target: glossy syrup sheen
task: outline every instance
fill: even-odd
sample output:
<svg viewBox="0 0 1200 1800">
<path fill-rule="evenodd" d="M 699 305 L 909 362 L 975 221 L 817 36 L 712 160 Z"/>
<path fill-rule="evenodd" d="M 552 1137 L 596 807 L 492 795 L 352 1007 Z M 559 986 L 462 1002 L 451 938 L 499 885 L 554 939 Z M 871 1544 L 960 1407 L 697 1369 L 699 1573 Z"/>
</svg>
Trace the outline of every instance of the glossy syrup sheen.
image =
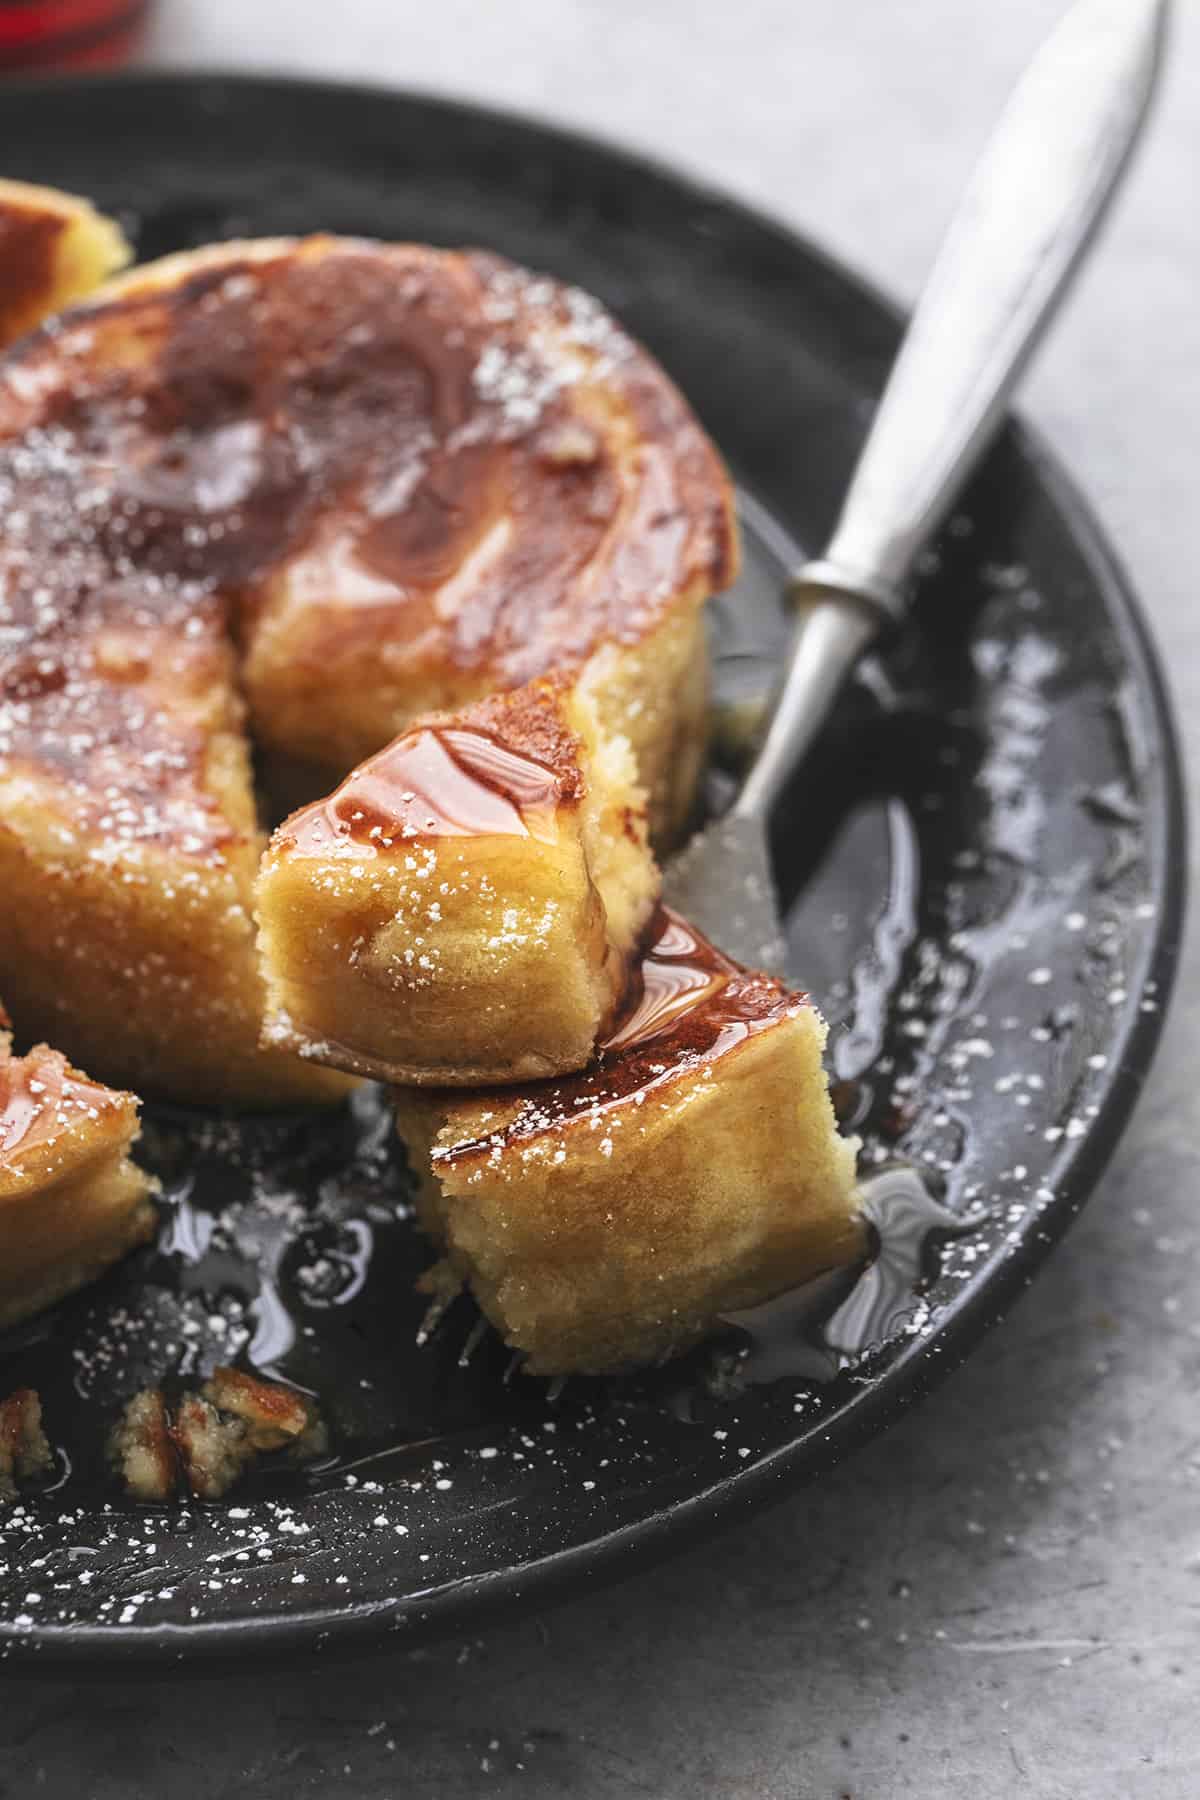
<svg viewBox="0 0 1200 1800">
<path fill-rule="evenodd" d="M 592 1115 L 629 1102 L 727 1054 L 750 1037 L 806 1007 L 807 997 L 790 992 L 769 976 L 745 971 L 672 910 L 660 906 L 616 1023 L 592 1067 L 568 1078 L 507 1089 L 494 1096 L 498 1108 L 516 1101 L 518 1109 L 499 1133 L 474 1137 L 433 1152 L 434 1162 L 457 1160 L 504 1141 L 525 1140 L 558 1129 L 583 1114 Z"/>
<path fill-rule="evenodd" d="M 647 951 L 633 969 L 619 1019 L 601 1047 L 607 1056 L 664 1035 L 707 1000 L 714 998 L 738 971 L 736 965 L 678 915 L 663 906 L 654 922 Z"/>
<path fill-rule="evenodd" d="M 963 1218 L 941 1205 L 931 1194 L 920 1170 L 898 1162 L 862 1180 L 857 1193 L 871 1248 L 867 1259 L 851 1268 L 830 1271 L 757 1307 L 726 1316 L 726 1322 L 744 1333 L 748 1341 L 740 1362 L 740 1378 L 754 1385 L 788 1379 L 826 1382 L 876 1347 L 922 1327 L 923 1293 L 939 1273 L 938 1242 L 976 1230 L 980 1216 Z"/>
<path fill-rule="evenodd" d="M 44 1051 L 0 1062 L 0 1164 L 19 1151 L 28 1152 L 85 1113 L 92 1115 L 111 1109 L 122 1097 L 108 1089 L 69 1075 L 67 1062 L 59 1053 Z"/>
<path fill-rule="evenodd" d="M 346 688 L 394 657 L 403 649 L 417 689 L 434 666 L 479 669 L 497 689 L 579 662 L 604 641 L 639 642 L 695 582 L 720 588 L 736 566 L 728 483 L 717 457 L 677 391 L 592 301 L 490 256 L 316 238 L 259 261 L 231 257 L 162 286 L 125 284 L 107 301 L 12 349 L 0 381 L 0 483 L 11 489 L 0 569 L 0 749 L 71 783 L 72 806 L 108 818 L 110 789 L 119 789 L 126 836 L 221 841 L 220 820 L 201 816 L 205 743 L 167 679 L 211 681 L 229 633 L 251 641 L 264 584 L 284 568 L 297 590 L 318 596 L 279 655 L 285 677 L 290 653 Z M 598 349 L 605 354 L 598 382 L 639 449 L 634 457 L 574 416 Z M 101 637 L 123 631 L 141 639 L 157 679 L 107 678 Z"/>
<path fill-rule="evenodd" d="M 281 828 L 280 840 L 301 856 L 319 857 L 348 844 L 360 851 L 379 851 L 419 838 L 509 835 L 552 841 L 560 784 L 554 771 L 535 759 L 514 751 L 489 733 L 462 727 L 428 727 L 407 734 L 356 770 L 329 799 L 304 808 Z"/>
</svg>

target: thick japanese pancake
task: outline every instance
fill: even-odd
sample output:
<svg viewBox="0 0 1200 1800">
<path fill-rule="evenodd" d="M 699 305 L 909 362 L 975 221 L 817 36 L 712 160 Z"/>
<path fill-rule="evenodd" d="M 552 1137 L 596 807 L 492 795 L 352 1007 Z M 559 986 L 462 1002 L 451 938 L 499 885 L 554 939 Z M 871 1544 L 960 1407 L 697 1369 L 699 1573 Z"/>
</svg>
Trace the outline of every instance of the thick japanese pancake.
<svg viewBox="0 0 1200 1800">
<path fill-rule="evenodd" d="M 102 215 L 85 199 L 38 185 L 0 179 L 0 347 L 37 326 L 45 318 L 91 293 L 132 258 L 130 248 L 116 222 Z"/>
<path fill-rule="evenodd" d="M 85 1283 L 153 1233 L 155 1222 L 151 1180 L 129 1159 L 129 1148 L 138 1135 L 137 1103 L 133 1095 L 100 1086 L 69 1065 L 61 1054 L 40 1044 L 22 1058 L 11 1055 L 9 1035 L 0 1028 L 0 1328 L 34 1312 Z"/>
<path fill-rule="evenodd" d="M 536 1374 L 608 1373 L 667 1356 L 690 1346 L 728 1312 L 750 1307 L 863 1253 L 866 1237 L 857 1209 L 854 1142 L 839 1137 L 822 1064 L 825 1025 L 806 997 L 733 963 L 675 915 L 663 908 L 636 969 L 625 1007 L 592 1068 L 555 1081 L 471 1091 L 399 1089 L 395 1116 L 419 1178 L 421 1223 L 446 1255 L 427 1281 L 435 1293 L 457 1278 L 467 1284 L 490 1322 Z"/>
<path fill-rule="evenodd" d="M 0 891 L 0 982 L 23 1034 L 46 1037 L 100 1075 L 187 1100 L 269 1104 L 337 1091 L 342 1078 L 258 1042 L 265 1002 L 254 954 L 251 896 L 258 851 L 245 715 L 261 746 L 345 773 L 419 715 L 517 686 L 549 670 L 586 670 L 603 733 L 628 737 L 660 831 L 687 810 L 703 751 L 703 599 L 734 573 L 735 541 L 729 484 L 716 454 L 668 378 L 587 297 L 486 255 L 318 238 L 219 246 L 136 269 L 0 358 Z"/>
<path fill-rule="evenodd" d="M 546 679 L 415 725 L 355 771 L 330 798 L 298 811 L 277 830 L 262 866 L 256 900 L 268 997 L 268 1039 L 342 1068 L 403 1084 L 468 1085 L 526 1080 L 578 1069 L 589 1061 L 624 992 L 632 956 L 657 899 L 661 879 L 647 844 L 646 809 L 627 739 L 600 735 L 587 687 Z"/>
</svg>

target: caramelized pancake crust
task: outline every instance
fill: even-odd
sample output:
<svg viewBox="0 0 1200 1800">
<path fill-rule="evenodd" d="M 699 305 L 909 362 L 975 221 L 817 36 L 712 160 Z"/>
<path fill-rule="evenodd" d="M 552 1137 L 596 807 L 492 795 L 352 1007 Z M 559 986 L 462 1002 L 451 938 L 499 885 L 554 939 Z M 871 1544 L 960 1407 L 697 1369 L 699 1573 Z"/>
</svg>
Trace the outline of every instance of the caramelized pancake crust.
<svg viewBox="0 0 1200 1800">
<path fill-rule="evenodd" d="M 97 213 L 87 200 L 37 185 L 0 179 L 0 346 L 34 328 L 43 318 L 85 296 L 130 259 L 130 250 L 117 224 Z"/>
<path fill-rule="evenodd" d="M 92 1082 L 68 1066 L 61 1055 L 41 1045 L 24 1057 L 11 1057 L 6 1048 L 0 1055 L 0 1168 L 7 1183 L 19 1180 L 25 1160 L 71 1127 L 130 1111 L 133 1097 Z"/>
<path fill-rule="evenodd" d="M 808 997 L 788 992 L 774 977 L 744 970 L 664 905 L 651 927 L 645 952 L 636 960 L 620 1017 L 601 1044 L 594 1066 L 554 1082 L 540 1082 L 508 1091 L 498 1114 L 489 1102 L 489 1129 L 479 1135 L 470 1126 L 464 1138 L 441 1141 L 431 1157 L 435 1169 L 464 1159 L 506 1151 L 516 1145 L 565 1132 L 576 1119 L 586 1119 L 589 1129 L 604 1127 L 619 1108 L 642 1105 L 648 1093 L 712 1064 L 757 1033 L 808 1008 Z"/>
<path fill-rule="evenodd" d="M 703 599 L 732 576 L 736 557 L 729 484 L 714 451 L 671 383 L 591 299 L 487 255 L 319 238 L 218 247 L 134 271 L 0 362 L 0 879 L 13 902 L 0 919 L 0 973 L 23 1031 L 48 1035 L 107 1074 L 194 1100 L 284 1101 L 339 1091 L 332 1078 L 257 1044 L 263 997 L 254 961 L 250 894 L 259 847 L 244 736 L 244 706 L 260 745 L 340 774 L 426 710 L 459 705 L 554 669 L 588 685 L 604 732 L 629 736 L 660 835 L 680 823 L 703 751 Z"/>
<path fill-rule="evenodd" d="M 27 207 L 0 195 L 0 341 L 10 342 L 40 320 L 47 310 L 44 297 L 53 291 L 57 246 L 67 224 L 62 214 L 55 211 Z"/>
<path fill-rule="evenodd" d="M 494 725 L 498 707 L 472 709 L 469 725 L 462 717 L 411 728 L 356 771 L 330 797 L 298 812 L 276 834 L 275 843 L 299 858 L 320 860 L 328 856 L 374 861 L 419 839 L 508 837 L 548 839 L 556 810 L 580 799 L 583 786 L 571 739 L 536 707 L 521 707 L 524 720 L 536 713 L 536 737 L 518 751 L 511 740 L 522 733 L 517 718 L 505 721 L 499 736 Z"/>
<path fill-rule="evenodd" d="M 259 737 L 283 751 L 345 766 L 376 749 L 416 713 L 582 665 L 602 644 L 639 645 L 688 595 L 703 597 L 732 578 L 736 559 L 728 482 L 712 447 L 668 379 L 587 297 L 487 256 L 317 239 L 300 244 L 234 246 L 137 270 L 0 368 L 0 478 L 21 522 L 6 547 L 6 623 L 13 651 L 35 660 L 38 690 L 85 685 L 73 764 L 83 783 L 92 733 L 128 731 L 133 719 L 116 694 L 98 694 L 94 632 L 154 625 L 174 637 L 198 613 L 203 633 L 230 627 L 244 646 L 243 673 Z M 11 754 L 44 755 L 37 706 L 9 722 Z M 161 744 L 158 759 L 183 778 L 195 759 Z"/>
<path fill-rule="evenodd" d="M 711 446 L 673 385 L 590 298 L 491 257 L 397 248 L 386 267 L 350 249 L 306 269 L 303 284 L 329 282 L 343 356 L 358 356 L 371 403 L 361 441 L 340 413 L 333 422 L 346 448 L 338 470 L 341 505 L 325 509 L 264 591 L 247 638 L 246 687 L 262 738 L 279 749 L 345 767 L 375 749 L 418 713 L 454 707 L 549 672 L 579 669 L 600 647 L 638 648 L 733 577 L 735 550 L 729 483 Z M 393 392 L 378 399 L 380 363 L 394 372 Z"/>
<path fill-rule="evenodd" d="M 22 1057 L 12 1057 L 7 1034 L 0 1030 L 0 1327 L 31 1313 L 88 1281 L 154 1231 L 153 1182 L 129 1160 L 128 1151 L 138 1134 L 137 1102 L 131 1094 L 100 1086 L 70 1066 L 61 1054 L 41 1044 Z"/>
</svg>

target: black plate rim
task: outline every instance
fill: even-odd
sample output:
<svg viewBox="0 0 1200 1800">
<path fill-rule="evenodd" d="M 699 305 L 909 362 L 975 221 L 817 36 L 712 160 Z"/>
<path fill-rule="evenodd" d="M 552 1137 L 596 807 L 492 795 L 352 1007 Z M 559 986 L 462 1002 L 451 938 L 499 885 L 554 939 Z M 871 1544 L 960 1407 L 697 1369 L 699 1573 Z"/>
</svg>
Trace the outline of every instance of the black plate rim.
<svg viewBox="0 0 1200 1800">
<path fill-rule="evenodd" d="M 167 1672 L 186 1658 L 230 1663 L 251 1654 L 285 1657 L 318 1648 L 359 1649 L 390 1634 L 443 1635 L 502 1613 L 512 1617 L 600 1580 L 618 1580 L 775 1501 L 830 1469 L 935 1388 L 1004 1315 L 1082 1208 L 1109 1163 L 1145 1082 L 1162 1032 L 1177 969 L 1186 902 L 1188 825 L 1180 741 L 1164 671 L 1132 580 L 1080 488 L 1039 433 L 1018 417 L 1004 426 L 1009 445 L 1031 468 L 1071 534 L 1120 631 L 1155 718 L 1163 807 L 1151 875 L 1156 924 L 1134 986 L 1156 983 L 1156 1011 L 1132 1010 L 1112 1041 L 1114 1072 L 1090 1131 L 1060 1153 L 1050 1177 L 1054 1194 L 1012 1256 L 980 1288 L 969 1288 L 941 1310 L 933 1337 L 906 1345 L 879 1380 L 829 1417 L 816 1450 L 802 1439 L 645 1519 L 537 1559 L 395 1599 L 361 1602 L 302 1614 L 148 1627 L 44 1625 L 9 1643 L 31 1655 L 5 1665 L 12 1674 L 116 1658 L 124 1670 L 134 1661 Z M 114 87 L 190 90 L 207 87 L 301 95 L 340 93 L 509 128 L 621 162 L 629 171 L 672 184 L 689 200 L 736 213 L 821 274 L 868 301 L 898 331 L 905 312 L 876 285 L 778 219 L 720 187 L 635 147 L 512 109 L 450 98 L 434 92 L 353 81 L 215 69 L 181 72 L 151 69 L 104 75 L 21 78 L 12 85 L 24 95 L 78 95 Z"/>
</svg>

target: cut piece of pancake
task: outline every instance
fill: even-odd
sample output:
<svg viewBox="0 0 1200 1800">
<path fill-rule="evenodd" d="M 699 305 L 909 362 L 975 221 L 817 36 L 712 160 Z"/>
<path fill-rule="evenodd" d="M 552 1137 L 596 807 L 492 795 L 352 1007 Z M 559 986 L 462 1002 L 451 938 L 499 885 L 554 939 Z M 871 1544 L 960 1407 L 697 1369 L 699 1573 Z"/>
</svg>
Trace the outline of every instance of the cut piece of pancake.
<svg viewBox="0 0 1200 1800">
<path fill-rule="evenodd" d="M 88 200 L 35 184 L 0 179 L 0 348 L 38 326 L 43 319 L 90 294 L 131 259 L 132 252 L 116 222 L 100 214 Z"/>
<path fill-rule="evenodd" d="M 198 1101 L 251 1098 L 265 1104 L 339 1093 L 343 1085 L 258 1050 L 261 1005 L 246 898 L 260 844 L 223 613 L 197 580 L 185 597 L 167 568 L 137 580 L 121 540 L 138 529 L 106 500 L 103 431 L 94 430 L 89 454 L 70 461 L 71 428 L 48 425 L 30 399 L 28 362 L 16 351 L 0 376 L 0 413 L 14 427 L 0 455 L 0 498 L 6 509 L 0 552 L 0 892 L 0 968 L 25 1036 L 58 1038 L 60 1025 L 72 1054 L 116 1079 Z M 88 292 L 130 259 L 120 230 L 82 200 L 47 189 L 0 181 L 0 343 Z M 27 352 L 56 409 L 71 414 L 75 396 L 47 334 Z M 97 530 L 119 540 L 104 550 Z"/>
<path fill-rule="evenodd" d="M 263 1003 L 249 904 L 261 845 L 230 651 L 215 604 L 164 595 L 153 609 L 108 592 L 94 598 L 85 617 L 6 658 L 0 645 L 0 893 L 0 986 L 23 1036 L 61 1044 L 82 1064 L 141 1092 L 197 1103 L 276 1105 L 338 1097 L 345 1080 L 259 1046 Z"/>
<path fill-rule="evenodd" d="M 660 879 L 647 845 L 645 806 L 626 739 L 599 736 L 591 701 L 583 690 L 547 680 L 416 725 L 353 773 L 330 798 L 297 812 L 275 834 L 260 875 L 256 901 L 268 995 L 267 1040 L 345 1069 L 402 1084 L 469 1085 L 527 1080 L 582 1068 L 590 1059 L 624 991 L 631 958 L 657 898 Z"/>
<path fill-rule="evenodd" d="M 704 744 L 703 599 L 732 576 L 736 557 L 730 486 L 717 456 L 670 381 L 588 298 L 488 256 L 322 238 L 214 247 L 132 271 L 0 360 L 0 893 L 0 980 L 24 1036 L 46 1036 L 102 1075 L 184 1100 L 274 1104 L 343 1092 L 343 1079 L 258 1042 L 264 1001 L 254 953 L 251 899 L 257 849 L 241 695 L 260 746 L 343 773 L 429 709 L 457 706 L 555 670 L 582 674 L 604 735 L 628 737 L 660 833 L 678 824 L 691 801 Z"/>
<path fill-rule="evenodd" d="M 838 1136 L 822 1063 L 825 1024 L 805 997 L 731 962 L 674 914 L 662 908 L 618 1025 L 592 1069 L 557 1081 L 472 1092 L 396 1090 L 396 1117 L 421 1182 L 421 1219 L 494 1326 L 536 1374 L 605 1373 L 664 1357 L 695 1343 L 726 1313 L 752 1306 L 862 1253 L 865 1236 L 856 1212 L 855 1145 Z"/>
<path fill-rule="evenodd" d="M 128 1151 L 139 1134 L 135 1096 L 95 1084 L 67 1063 L 63 1056 L 41 1044 L 22 1057 L 12 1056 L 8 1035 L 0 1030 L 0 1328 L 29 1315 L 93 1279 L 118 1258 L 153 1234 L 156 1214 L 150 1197 L 155 1183 L 131 1161 Z"/>
</svg>

